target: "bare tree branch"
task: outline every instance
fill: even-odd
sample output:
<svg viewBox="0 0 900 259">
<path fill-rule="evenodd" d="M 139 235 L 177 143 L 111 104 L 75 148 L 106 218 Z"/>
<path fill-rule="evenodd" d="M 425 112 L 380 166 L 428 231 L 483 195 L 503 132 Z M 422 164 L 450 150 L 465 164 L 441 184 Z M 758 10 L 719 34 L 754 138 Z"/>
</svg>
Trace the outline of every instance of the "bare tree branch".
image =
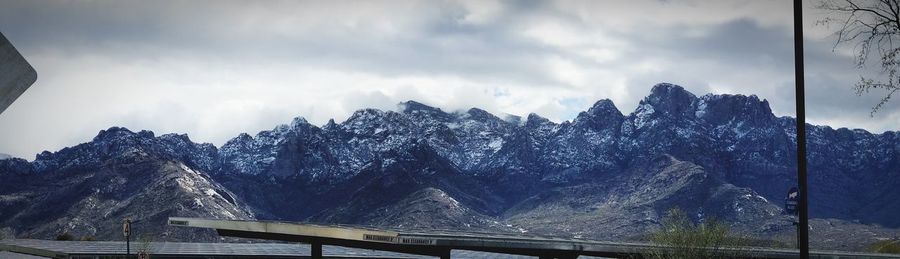
<svg viewBox="0 0 900 259">
<path fill-rule="evenodd" d="M 876 50 L 879 56 L 882 72 L 886 77 L 883 81 L 862 77 L 854 86 L 857 95 L 861 96 L 875 90 L 886 93 L 872 109 L 870 116 L 874 116 L 876 112 L 889 102 L 893 94 L 900 90 L 900 54 L 900 48 L 894 47 L 894 41 L 900 39 L 900 0 L 823 0 L 816 8 L 829 11 L 832 16 L 816 22 L 820 25 L 827 25 L 833 22 L 840 22 L 842 26 L 834 33 L 837 37 L 834 49 L 843 44 L 852 44 L 856 53 L 855 63 L 860 68 L 864 67 L 873 51 Z"/>
</svg>

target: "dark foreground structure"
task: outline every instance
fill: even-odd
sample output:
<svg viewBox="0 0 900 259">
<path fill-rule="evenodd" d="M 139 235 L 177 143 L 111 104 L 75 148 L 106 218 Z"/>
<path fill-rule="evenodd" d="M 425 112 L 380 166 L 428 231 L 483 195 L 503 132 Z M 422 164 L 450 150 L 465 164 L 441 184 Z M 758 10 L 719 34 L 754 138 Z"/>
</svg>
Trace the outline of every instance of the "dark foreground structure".
<svg viewBox="0 0 900 259">
<path fill-rule="evenodd" d="M 620 258 L 639 258 L 650 252 L 663 253 L 673 250 L 669 247 L 636 243 L 605 242 L 571 239 L 549 238 L 478 233 L 445 232 L 429 230 L 424 232 L 379 229 L 363 227 L 334 225 L 330 226 L 278 222 L 219 220 L 174 217 L 169 219 L 169 225 L 173 226 L 215 229 L 221 236 L 297 242 L 310 244 L 310 254 L 312 258 L 323 258 L 323 246 L 327 245 L 395 252 L 436 257 L 444 259 L 451 258 L 451 252 L 455 250 L 477 251 L 548 258 L 573 259 L 582 256 L 590 256 Z M 749 258 L 799 258 L 801 253 L 797 250 L 757 248 L 735 248 L 728 251 L 730 255 Z M 900 258 L 900 255 L 854 253 L 825 251 L 810 251 L 810 258 Z"/>
<path fill-rule="evenodd" d="M 264 258 L 282 259 L 295 258 L 310 258 L 310 250 L 309 246 L 298 244 L 244 243 L 183 243 L 161 242 L 159 243 L 148 243 L 146 248 L 151 258 L 219 258 L 223 259 Z M 97 241 L 58 241 L 19 239 L 13 240 L 0 240 L 0 258 L 4 259 L 61 258 L 71 259 L 104 258 L 124 258 L 126 253 L 125 242 Z M 324 252 L 324 258 L 365 258 L 392 259 L 425 258 L 418 256 L 387 252 L 339 247 L 325 247 Z M 135 252 L 143 245 L 138 242 L 132 242 L 132 258 L 137 258 Z"/>
</svg>

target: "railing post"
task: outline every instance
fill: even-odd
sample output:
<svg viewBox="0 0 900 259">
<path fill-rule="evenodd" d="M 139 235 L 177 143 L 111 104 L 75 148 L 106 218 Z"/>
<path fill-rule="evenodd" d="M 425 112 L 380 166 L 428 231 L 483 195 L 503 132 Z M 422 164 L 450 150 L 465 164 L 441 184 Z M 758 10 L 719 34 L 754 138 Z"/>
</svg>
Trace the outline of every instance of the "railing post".
<svg viewBox="0 0 900 259">
<path fill-rule="evenodd" d="M 311 244 L 310 242 L 311 250 L 311 258 L 314 259 L 321 259 L 323 258 L 322 243 L 318 242 L 312 242 Z"/>
</svg>

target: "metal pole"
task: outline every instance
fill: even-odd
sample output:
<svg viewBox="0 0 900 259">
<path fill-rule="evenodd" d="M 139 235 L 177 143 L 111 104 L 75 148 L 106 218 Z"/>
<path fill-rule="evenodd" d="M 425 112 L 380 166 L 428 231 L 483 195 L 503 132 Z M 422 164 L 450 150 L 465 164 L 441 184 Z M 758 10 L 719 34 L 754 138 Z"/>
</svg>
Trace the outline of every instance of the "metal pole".
<svg viewBox="0 0 900 259">
<path fill-rule="evenodd" d="M 322 243 L 318 242 L 313 242 L 309 245 L 311 245 L 311 258 L 314 259 L 322 259 L 323 257 L 322 247 Z"/>
<path fill-rule="evenodd" d="M 805 259 L 809 259 L 808 232 L 808 197 L 806 147 L 805 104 L 804 79 L 803 51 L 802 8 L 801 0 L 793 0 L 794 16 L 794 36 L 795 70 L 796 124 L 797 146 L 799 205 L 798 244 L 801 258 Z"/>
<path fill-rule="evenodd" d="M 795 247 L 799 250 L 800 249 L 800 241 L 801 243 L 799 232 L 799 222 L 795 221 L 793 223 L 798 233 L 795 241 L 796 243 Z"/>
</svg>

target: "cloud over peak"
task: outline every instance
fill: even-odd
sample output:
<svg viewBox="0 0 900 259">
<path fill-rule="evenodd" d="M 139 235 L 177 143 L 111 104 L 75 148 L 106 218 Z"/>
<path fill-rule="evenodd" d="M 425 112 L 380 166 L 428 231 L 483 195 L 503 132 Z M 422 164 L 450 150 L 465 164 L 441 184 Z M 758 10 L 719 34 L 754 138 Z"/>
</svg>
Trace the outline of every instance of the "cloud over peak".
<svg viewBox="0 0 900 259">
<path fill-rule="evenodd" d="M 534 112 L 557 122 L 571 119 L 600 99 L 611 99 L 623 110 L 632 110 L 656 82 L 674 82 L 694 92 L 755 94 L 770 101 L 777 115 L 793 115 L 793 62 L 790 3 L 781 1 L 321 1 L 216 2 L 212 3 L 173 1 L 12 1 L 0 7 L 0 28 L 42 75 L 41 79 L 0 117 L 0 151 L 28 158 L 38 152 L 75 144 L 101 129 L 114 125 L 165 132 L 188 132 L 195 140 L 220 144 L 241 132 L 255 132 L 300 115 L 319 126 L 333 118 L 340 122 L 359 108 L 394 109 L 401 101 L 418 100 L 451 111 L 479 107 L 495 114 L 506 113 L 521 116 Z M 830 38 L 807 38 L 808 116 L 812 122 L 882 131 L 897 126 L 900 108 L 895 101 L 874 119 L 868 118 L 868 109 L 878 96 L 854 97 L 850 86 L 859 78 L 851 58 L 832 53 Z"/>
</svg>

